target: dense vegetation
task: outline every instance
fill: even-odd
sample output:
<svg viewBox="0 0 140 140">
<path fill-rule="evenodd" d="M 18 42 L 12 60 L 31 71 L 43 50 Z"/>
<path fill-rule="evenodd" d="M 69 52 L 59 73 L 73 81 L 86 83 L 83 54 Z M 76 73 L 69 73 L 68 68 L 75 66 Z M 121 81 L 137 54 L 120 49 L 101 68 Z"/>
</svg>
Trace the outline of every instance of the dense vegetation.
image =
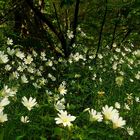
<svg viewBox="0 0 140 140">
<path fill-rule="evenodd" d="M 77 140 L 138 140 L 140 137 L 140 51 L 139 45 L 140 35 L 140 1 L 138 0 L 53 0 L 0 0 L 0 93 L 0 140 Z"/>
</svg>

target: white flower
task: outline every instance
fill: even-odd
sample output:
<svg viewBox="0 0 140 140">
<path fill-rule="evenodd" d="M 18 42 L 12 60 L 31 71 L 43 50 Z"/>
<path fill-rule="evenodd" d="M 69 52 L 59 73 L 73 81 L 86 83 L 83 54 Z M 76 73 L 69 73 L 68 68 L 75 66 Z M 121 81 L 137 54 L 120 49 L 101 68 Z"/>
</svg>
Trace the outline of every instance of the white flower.
<svg viewBox="0 0 140 140">
<path fill-rule="evenodd" d="M 4 87 L 1 92 L 1 95 L 4 97 L 12 97 L 16 94 L 17 90 L 17 88 L 15 87 L 11 89 L 6 85 L 4 85 Z"/>
<path fill-rule="evenodd" d="M 122 50 L 120 48 L 116 48 L 115 50 L 116 52 L 120 52 Z"/>
<path fill-rule="evenodd" d="M 12 73 L 12 79 L 18 79 L 19 77 L 19 73 L 16 71 Z"/>
<path fill-rule="evenodd" d="M 105 95 L 105 92 L 103 91 L 99 91 L 97 92 L 98 96 L 100 96 L 101 97 Z"/>
<path fill-rule="evenodd" d="M 135 133 L 134 132 L 133 128 L 129 127 L 127 127 L 127 131 L 130 136 L 131 136 Z"/>
<path fill-rule="evenodd" d="M 65 84 L 62 83 L 62 85 L 61 83 L 58 89 L 59 93 L 62 95 L 66 94 L 67 92 L 67 90 Z"/>
<path fill-rule="evenodd" d="M 127 60 L 129 64 L 133 64 L 134 62 L 134 60 L 130 58 L 127 58 Z"/>
<path fill-rule="evenodd" d="M 5 66 L 5 70 L 7 71 L 10 71 L 12 67 L 8 64 Z"/>
<path fill-rule="evenodd" d="M 6 98 L 3 98 L 0 102 L 0 112 L 3 111 L 4 107 L 10 103 L 11 102 L 7 99 L 9 98 L 4 97 Z"/>
<path fill-rule="evenodd" d="M 27 71 L 30 73 L 34 73 L 34 68 L 30 67 L 28 67 Z"/>
<path fill-rule="evenodd" d="M 118 114 L 118 112 L 115 108 L 114 110 L 112 106 L 110 107 L 107 106 L 109 105 L 104 105 L 106 106 L 102 108 L 103 111 L 102 112 L 105 118 L 105 120 L 112 120 L 113 116 L 119 115 Z"/>
<path fill-rule="evenodd" d="M 4 85 L 4 87 L 1 92 L 1 95 L 4 97 L 9 97 L 9 96 L 11 89 L 6 85 Z"/>
<path fill-rule="evenodd" d="M 117 68 L 118 63 L 114 62 L 114 63 L 112 67 L 113 70 L 116 70 Z"/>
<path fill-rule="evenodd" d="M 29 119 L 29 117 L 27 116 L 22 116 L 21 118 L 21 122 L 26 123 L 30 122 Z"/>
<path fill-rule="evenodd" d="M 139 70 L 137 74 L 135 74 L 135 78 L 138 80 L 140 80 L 140 72 Z"/>
<path fill-rule="evenodd" d="M 130 110 L 130 109 L 129 105 L 125 103 L 124 105 L 124 109 L 129 110 Z"/>
<path fill-rule="evenodd" d="M 28 55 L 27 58 L 24 59 L 25 64 L 31 64 L 31 63 L 33 60 L 32 56 L 30 55 Z"/>
<path fill-rule="evenodd" d="M 72 123 L 70 123 L 76 119 L 76 117 L 74 116 L 69 115 L 71 114 L 67 114 L 67 111 L 60 110 L 58 114 L 59 118 L 55 118 L 56 124 L 63 124 L 64 127 L 68 126 L 68 127 L 72 125 Z"/>
<path fill-rule="evenodd" d="M 120 71 L 119 73 L 122 77 L 125 73 L 123 71 Z"/>
<path fill-rule="evenodd" d="M 77 52 L 76 54 L 72 56 L 74 60 L 74 61 L 78 62 L 80 59 L 84 59 L 83 55 L 82 55 Z"/>
<path fill-rule="evenodd" d="M 46 53 L 45 52 L 41 52 L 41 54 L 40 58 L 44 61 L 46 61 L 47 60 L 46 55 Z"/>
<path fill-rule="evenodd" d="M 29 99 L 29 101 L 25 96 L 23 97 L 22 98 L 22 104 L 26 107 L 28 107 L 26 108 L 30 111 L 37 103 L 35 97 L 34 100 L 31 96 Z"/>
<path fill-rule="evenodd" d="M 126 54 L 123 52 L 121 52 L 122 56 L 124 57 Z"/>
<path fill-rule="evenodd" d="M 117 55 L 114 55 L 114 59 L 117 60 L 119 59 Z"/>
<path fill-rule="evenodd" d="M 84 55 L 79 54 L 79 52 L 75 53 L 77 54 L 71 54 L 69 60 L 68 59 L 69 63 L 72 63 L 73 62 L 72 59 L 76 62 L 77 62 L 81 59 L 85 60 L 83 56 Z"/>
<path fill-rule="evenodd" d="M 135 97 L 135 101 L 138 102 L 140 102 L 140 101 L 139 97 Z"/>
<path fill-rule="evenodd" d="M 81 36 L 84 37 L 86 36 L 86 32 L 85 34 L 82 30 L 81 32 Z"/>
<path fill-rule="evenodd" d="M 55 107 L 55 109 L 59 111 L 60 110 L 64 110 L 65 109 L 65 105 L 60 101 L 56 101 L 58 102 L 54 105 Z"/>
<path fill-rule="evenodd" d="M 21 78 L 22 83 L 28 83 L 29 82 L 26 76 L 24 75 L 22 75 Z"/>
<path fill-rule="evenodd" d="M 82 76 L 79 74 L 75 74 L 75 78 L 78 78 Z"/>
<path fill-rule="evenodd" d="M 51 60 L 48 60 L 47 64 L 46 62 L 46 65 L 51 67 L 52 65 L 53 67 L 53 62 Z"/>
<path fill-rule="evenodd" d="M 119 77 L 116 77 L 115 81 L 118 86 L 121 86 L 123 84 L 124 78 L 121 76 L 117 76 Z"/>
<path fill-rule="evenodd" d="M 71 39 L 74 37 L 73 32 L 73 31 L 68 30 L 67 32 L 67 36 L 70 40 Z"/>
<path fill-rule="evenodd" d="M 116 102 L 115 103 L 115 108 L 120 109 L 120 103 Z"/>
<path fill-rule="evenodd" d="M 116 42 L 115 44 L 114 42 L 112 46 L 115 48 L 117 46 Z"/>
<path fill-rule="evenodd" d="M 112 118 L 113 128 L 115 129 L 120 127 L 121 129 L 126 123 L 126 121 L 122 119 L 124 118 L 120 117 L 118 116 L 120 115 L 114 115 Z"/>
<path fill-rule="evenodd" d="M 7 45 L 13 45 L 13 40 L 9 38 L 7 38 Z"/>
<path fill-rule="evenodd" d="M 9 61 L 8 57 L 9 56 L 3 53 L 5 52 L 2 51 L 0 51 L 0 64 L 7 63 Z"/>
<path fill-rule="evenodd" d="M 140 56 L 140 50 L 136 50 L 134 53 L 135 56 L 139 58 Z"/>
<path fill-rule="evenodd" d="M 21 66 L 20 65 L 17 69 L 17 71 L 23 72 L 24 68 Z"/>
<path fill-rule="evenodd" d="M 96 110 L 90 109 L 92 110 L 88 110 L 88 111 L 90 115 L 90 121 L 96 121 L 101 122 L 103 118 L 103 115 L 102 117 L 101 112 L 97 112 Z"/>
<path fill-rule="evenodd" d="M 54 98 L 55 101 L 57 101 L 61 98 L 60 97 L 58 94 L 55 94 L 53 98 Z"/>
<path fill-rule="evenodd" d="M 34 57 L 38 57 L 36 56 L 38 55 L 35 50 L 33 50 L 32 53 Z"/>
<path fill-rule="evenodd" d="M 41 88 L 41 86 L 40 86 L 36 83 L 31 84 L 36 88 Z"/>
<path fill-rule="evenodd" d="M 128 48 L 124 47 L 125 51 L 130 52 L 132 51 Z"/>
<path fill-rule="evenodd" d="M 103 58 L 102 54 L 98 54 L 98 58 L 101 59 Z"/>
<path fill-rule="evenodd" d="M 46 84 L 47 80 L 43 77 L 39 79 L 39 85 L 42 86 Z"/>
<path fill-rule="evenodd" d="M 102 78 L 100 76 L 99 80 L 102 84 Z"/>
<path fill-rule="evenodd" d="M 46 53 L 45 52 L 41 52 L 41 56 L 44 57 L 46 56 Z"/>
<path fill-rule="evenodd" d="M 17 91 L 17 87 L 14 87 L 11 89 L 10 90 L 9 96 L 14 97 L 12 96 L 16 95 Z"/>
<path fill-rule="evenodd" d="M 90 108 L 87 108 L 82 111 L 84 112 L 90 111 Z"/>
<path fill-rule="evenodd" d="M 56 81 L 56 79 L 53 75 L 49 73 L 48 76 L 52 81 Z"/>
<path fill-rule="evenodd" d="M 2 123 L 6 121 L 8 121 L 7 116 L 7 114 L 3 114 L 3 111 L 1 111 L 0 114 L 0 123 Z"/>
<path fill-rule="evenodd" d="M 14 49 L 10 49 L 8 46 L 7 51 L 7 53 L 12 56 L 15 52 L 15 50 Z"/>
<path fill-rule="evenodd" d="M 21 59 L 23 59 L 25 57 L 24 53 L 19 50 L 16 52 L 16 56 L 20 58 Z"/>
<path fill-rule="evenodd" d="M 43 66 L 40 66 L 39 69 L 41 71 L 43 71 L 44 67 L 43 69 Z"/>
<path fill-rule="evenodd" d="M 40 70 L 37 70 L 36 73 L 37 76 L 42 76 L 42 74 Z"/>
<path fill-rule="evenodd" d="M 129 93 L 131 94 L 126 94 L 127 96 L 127 100 L 133 100 L 133 93 Z"/>
<path fill-rule="evenodd" d="M 130 80 L 129 78 L 130 82 L 134 82 L 134 80 L 130 78 Z"/>
</svg>

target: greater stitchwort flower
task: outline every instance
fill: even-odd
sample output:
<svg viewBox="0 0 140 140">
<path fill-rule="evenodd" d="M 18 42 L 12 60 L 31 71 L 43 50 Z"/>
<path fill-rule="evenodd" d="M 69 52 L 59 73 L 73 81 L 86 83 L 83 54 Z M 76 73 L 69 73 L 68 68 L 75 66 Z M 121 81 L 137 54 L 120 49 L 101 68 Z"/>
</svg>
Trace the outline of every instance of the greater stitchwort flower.
<svg viewBox="0 0 140 140">
<path fill-rule="evenodd" d="M 21 116 L 21 122 L 24 123 L 29 123 L 30 121 L 29 122 L 29 117 L 27 116 Z"/>
<path fill-rule="evenodd" d="M 122 117 L 118 117 L 120 116 L 116 114 L 116 116 L 115 114 L 112 118 L 113 127 L 114 129 L 118 128 L 122 128 L 126 123 L 125 119 L 124 121 Z"/>
<path fill-rule="evenodd" d="M 102 112 L 104 116 L 105 120 L 112 120 L 113 116 L 114 116 L 118 115 L 118 111 L 111 106 L 112 107 L 108 107 L 108 105 L 104 105 L 106 106 L 102 108 L 103 111 Z"/>
<path fill-rule="evenodd" d="M 96 110 L 92 109 L 90 110 L 88 110 L 88 111 L 90 115 L 90 121 L 96 121 L 101 122 L 103 120 L 103 116 L 102 116 L 101 112 L 97 112 Z"/>
<path fill-rule="evenodd" d="M 62 95 L 66 94 L 67 93 L 66 84 L 65 82 L 62 82 L 62 85 L 61 83 L 58 89 L 59 93 Z"/>
<path fill-rule="evenodd" d="M 29 101 L 25 96 L 23 97 L 22 98 L 22 104 L 26 107 L 28 107 L 26 108 L 30 111 L 35 105 L 37 105 L 36 99 L 34 97 L 34 100 L 31 96 L 29 99 Z"/>
<path fill-rule="evenodd" d="M 13 45 L 13 40 L 9 38 L 7 38 L 7 45 Z"/>
<path fill-rule="evenodd" d="M 132 136 L 134 133 L 134 131 L 132 127 L 127 127 L 127 129 L 126 129 L 129 135 Z"/>
<path fill-rule="evenodd" d="M 6 121 L 8 121 L 7 114 L 4 114 L 3 111 L 0 111 L 0 123 L 2 123 Z"/>
<path fill-rule="evenodd" d="M 6 98 L 3 98 L 0 102 L 0 112 L 3 111 L 4 107 L 10 103 L 11 102 L 7 99 L 9 98 L 4 97 Z"/>
<path fill-rule="evenodd" d="M 55 118 L 56 124 L 63 124 L 64 127 L 68 126 L 69 127 L 72 125 L 71 121 L 72 122 L 77 118 L 74 116 L 69 115 L 71 114 L 67 114 L 67 111 L 60 110 L 58 114 L 59 117 L 57 118 Z"/>
<path fill-rule="evenodd" d="M 5 55 L 3 51 L 0 51 L 0 64 L 7 63 L 9 61 L 8 56 L 6 53 Z"/>
</svg>

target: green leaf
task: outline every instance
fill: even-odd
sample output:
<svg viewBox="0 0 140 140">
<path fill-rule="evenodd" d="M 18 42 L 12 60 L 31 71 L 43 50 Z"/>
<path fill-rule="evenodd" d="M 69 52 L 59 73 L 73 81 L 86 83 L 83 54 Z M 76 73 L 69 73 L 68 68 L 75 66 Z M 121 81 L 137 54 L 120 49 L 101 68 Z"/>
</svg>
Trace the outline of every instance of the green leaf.
<svg viewBox="0 0 140 140">
<path fill-rule="evenodd" d="M 56 135 L 61 136 L 63 132 L 63 129 L 62 128 L 56 127 L 54 130 L 54 135 Z"/>
<path fill-rule="evenodd" d="M 40 136 L 40 140 L 47 140 L 47 138 L 41 137 Z"/>
<path fill-rule="evenodd" d="M 73 4 L 73 1 L 71 0 L 61 0 L 60 7 L 62 8 L 64 5 L 69 6 Z"/>
<path fill-rule="evenodd" d="M 25 135 L 20 135 L 22 136 L 18 136 L 17 135 L 16 140 L 22 140 L 22 137 L 23 139 Z"/>
<path fill-rule="evenodd" d="M 4 135 L 4 131 L 2 130 L 0 133 L 0 140 L 3 140 Z"/>
</svg>

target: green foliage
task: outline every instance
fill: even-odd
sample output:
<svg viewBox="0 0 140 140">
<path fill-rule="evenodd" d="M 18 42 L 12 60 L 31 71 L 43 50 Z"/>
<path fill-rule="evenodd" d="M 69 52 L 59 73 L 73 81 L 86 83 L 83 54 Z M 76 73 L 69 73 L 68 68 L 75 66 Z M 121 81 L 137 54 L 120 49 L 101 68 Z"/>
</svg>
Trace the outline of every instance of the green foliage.
<svg viewBox="0 0 140 140">
<path fill-rule="evenodd" d="M 101 1 L 95 0 L 80 1 L 66 0 L 40 0 L 32 1 L 28 0 L 22 1 L 18 0 L 14 1 L 6 1 L 0 0 L 0 92 L 0 140 L 68 140 L 99 140 L 103 139 L 112 140 L 137 140 L 140 136 L 140 94 L 140 89 L 139 85 L 140 77 L 140 69 L 139 28 L 140 4 L 138 0 L 116 0 Z M 104 111 L 106 108 L 110 108 L 111 112 L 110 114 Z M 114 116 L 110 117 L 111 113 Z"/>
<path fill-rule="evenodd" d="M 19 45 L 12 45 L 12 41 L 8 46 L 5 44 L 1 50 L 5 53 L 0 55 L 1 63 L 0 73 L 1 77 L 1 101 L 6 95 L 11 104 L 4 107 L 4 113 L 8 115 L 8 120 L 1 125 L 1 139 L 56 139 L 67 140 L 71 139 L 75 140 L 104 139 L 115 139 L 113 140 L 121 139 L 137 139 L 139 136 L 139 104 L 139 50 L 135 50 L 130 42 L 125 46 L 117 47 L 114 43 L 114 52 L 110 52 L 109 48 L 105 48 L 103 53 L 98 54 L 95 66 L 94 62 L 95 52 L 88 49 L 82 50 L 82 44 L 77 44 L 76 48 L 79 46 L 70 56 L 68 60 L 66 60 L 62 57 L 58 59 L 53 57 L 53 54 L 49 54 L 45 51 L 37 52 L 32 48 L 31 51 L 25 52 L 26 49 Z M 107 104 L 109 106 L 113 106 L 118 101 L 120 105 L 119 113 L 126 121 L 124 128 L 120 128 L 112 129 L 112 122 L 107 122 L 104 120 L 101 122 L 92 122 L 88 111 L 84 111 L 87 107 L 101 112 L 103 107 Z M 62 123 L 59 125 L 55 124 L 55 118 L 57 118 L 58 108 L 64 107 L 68 112 L 76 117 L 76 119 L 71 127 L 64 127 Z M 23 96 L 35 98 L 38 105 L 33 107 L 30 112 L 23 104 Z M 132 127 L 134 130 L 134 136 L 128 136 L 127 127 Z M 21 122 L 21 116 L 28 116 L 29 122 Z M 11 66 L 11 69 L 6 68 L 7 65 Z M 9 44 L 10 40 L 6 41 Z M 119 81 L 116 80 L 118 77 Z"/>
</svg>

